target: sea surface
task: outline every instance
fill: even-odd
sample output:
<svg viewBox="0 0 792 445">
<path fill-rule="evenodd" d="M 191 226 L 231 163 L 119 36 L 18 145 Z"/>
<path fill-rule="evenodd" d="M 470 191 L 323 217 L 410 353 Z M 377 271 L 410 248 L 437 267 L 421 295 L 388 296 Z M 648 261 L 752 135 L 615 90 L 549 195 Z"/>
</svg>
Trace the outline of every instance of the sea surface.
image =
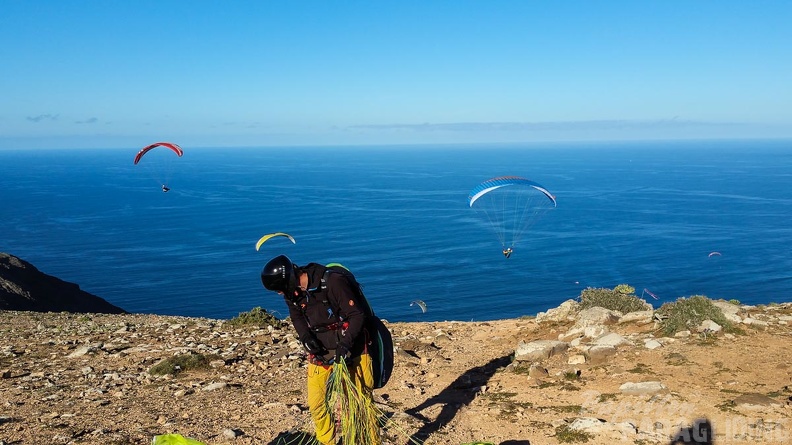
<svg viewBox="0 0 792 445">
<path fill-rule="evenodd" d="M 132 165 L 137 149 L 0 151 L 0 250 L 29 261 L 41 271 L 70 282 L 131 312 L 229 319 L 258 305 L 283 317 L 287 312 L 281 297 L 262 288 L 259 272 L 270 257 L 283 253 L 299 264 L 341 262 L 355 272 L 377 314 L 391 321 L 490 320 L 532 315 L 579 296 L 582 289 L 629 284 L 655 307 L 683 296 L 700 295 L 757 304 L 792 300 L 792 141 L 694 141 L 555 144 L 385 147 L 184 148 L 184 156 L 152 156 Z M 468 206 L 468 192 L 485 179 L 507 175 L 523 176 L 541 184 L 554 194 L 558 206 L 535 222 L 506 260 L 494 230 Z M 298 242 L 276 237 L 255 250 L 256 240 L 270 232 L 288 232 Z M 166 180 L 171 190 L 163 194 L 159 183 Z M 417 299 L 426 303 L 426 313 L 412 302 Z"/>
</svg>

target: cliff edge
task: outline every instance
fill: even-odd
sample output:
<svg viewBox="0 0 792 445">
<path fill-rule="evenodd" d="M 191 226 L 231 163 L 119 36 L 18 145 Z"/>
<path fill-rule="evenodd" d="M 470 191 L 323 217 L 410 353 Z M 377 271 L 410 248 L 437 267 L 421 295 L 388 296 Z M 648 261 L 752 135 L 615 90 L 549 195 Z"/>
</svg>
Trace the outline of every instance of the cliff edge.
<svg viewBox="0 0 792 445">
<path fill-rule="evenodd" d="M 76 284 L 64 281 L 40 271 L 33 265 L 15 256 L 5 253 L 0 253 L 0 310 L 11 310 L 45 312 L 58 312 L 122 314 L 126 311 L 93 294 L 84 291 Z"/>
</svg>

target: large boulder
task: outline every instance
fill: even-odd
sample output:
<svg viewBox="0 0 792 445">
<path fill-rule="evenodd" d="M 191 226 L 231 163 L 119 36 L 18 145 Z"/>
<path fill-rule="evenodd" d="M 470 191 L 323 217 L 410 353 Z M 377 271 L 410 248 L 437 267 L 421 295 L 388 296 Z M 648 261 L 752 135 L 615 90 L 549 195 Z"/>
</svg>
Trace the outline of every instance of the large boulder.
<svg viewBox="0 0 792 445">
<path fill-rule="evenodd" d="M 550 340 L 537 340 L 529 343 L 522 341 L 519 343 L 514 356 L 514 361 L 540 361 L 559 354 L 566 352 L 569 346 L 568 343 Z"/>
<path fill-rule="evenodd" d="M 597 306 L 585 309 L 579 312 L 576 319 L 575 327 L 597 326 L 604 325 L 611 325 L 617 323 L 622 316 L 620 312 Z"/>
<path fill-rule="evenodd" d="M 579 311 L 579 303 L 571 299 L 563 302 L 556 308 L 552 308 L 545 312 L 539 312 L 536 316 L 536 323 L 549 322 L 561 322 L 573 320 L 575 316 Z"/>
<path fill-rule="evenodd" d="M 101 298 L 80 289 L 77 284 L 67 282 L 41 272 L 31 264 L 12 255 L 5 253 L 0 253 L 0 310 L 34 311 L 39 312 L 109 313 L 114 314 L 127 313 L 122 309 L 113 305 Z"/>
</svg>

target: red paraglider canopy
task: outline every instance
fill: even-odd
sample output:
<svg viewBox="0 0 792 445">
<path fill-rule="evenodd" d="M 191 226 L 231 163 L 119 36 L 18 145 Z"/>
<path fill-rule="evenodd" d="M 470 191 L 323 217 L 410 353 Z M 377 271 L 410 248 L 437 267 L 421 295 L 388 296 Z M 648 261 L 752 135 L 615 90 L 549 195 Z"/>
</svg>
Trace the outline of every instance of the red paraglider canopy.
<svg viewBox="0 0 792 445">
<path fill-rule="evenodd" d="M 176 144 L 168 142 L 157 142 L 147 146 L 140 150 L 137 154 L 134 159 L 134 163 L 136 166 L 144 154 L 156 147 L 160 146 L 165 147 L 173 151 L 180 157 L 183 155 L 183 150 Z"/>
</svg>

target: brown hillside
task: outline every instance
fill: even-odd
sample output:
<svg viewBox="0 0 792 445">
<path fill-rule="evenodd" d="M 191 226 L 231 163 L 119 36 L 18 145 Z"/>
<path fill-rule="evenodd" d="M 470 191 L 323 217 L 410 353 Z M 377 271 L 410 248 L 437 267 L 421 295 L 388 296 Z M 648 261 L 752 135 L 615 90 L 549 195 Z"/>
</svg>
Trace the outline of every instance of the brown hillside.
<svg viewBox="0 0 792 445">
<path fill-rule="evenodd" d="M 568 348 L 543 359 L 515 362 L 511 358 L 520 344 L 543 339 L 556 340 L 571 330 L 574 320 L 537 322 L 534 318 L 480 322 L 390 323 L 397 347 L 396 366 L 390 384 L 374 393 L 381 409 L 392 417 L 385 444 L 405 444 L 408 437 L 425 438 L 425 444 L 458 444 L 481 441 L 518 444 L 590 443 L 669 444 L 675 433 L 698 418 L 708 418 L 714 427 L 715 443 L 792 443 L 790 346 L 792 338 L 792 305 L 781 305 L 762 308 L 741 307 L 744 334 L 699 333 L 663 339 L 654 323 L 629 322 L 607 325 L 606 330 L 629 342 L 615 347 L 613 354 L 597 355 L 589 337 L 565 338 Z M 177 433 L 211 444 L 269 444 L 282 432 L 299 427 L 311 431 L 305 403 L 305 360 L 290 328 L 236 328 L 221 320 L 134 314 L 112 315 L 0 311 L 0 444 L 148 444 L 156 434 Z M 210 365 L 204 370 L 184 371 L 175 376 L 153 376 L 148 371 L 163 359 L 184 353 L 203 354 Z"/>
</svg>

